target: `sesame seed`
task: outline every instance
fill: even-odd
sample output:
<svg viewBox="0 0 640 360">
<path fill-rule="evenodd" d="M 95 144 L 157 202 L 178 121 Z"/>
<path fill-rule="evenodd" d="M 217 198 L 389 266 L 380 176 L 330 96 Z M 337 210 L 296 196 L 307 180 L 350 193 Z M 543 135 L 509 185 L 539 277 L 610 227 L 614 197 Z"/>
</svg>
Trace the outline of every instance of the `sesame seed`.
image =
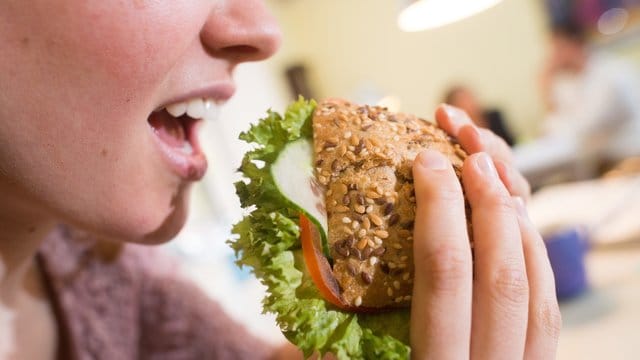
<svg viewBox="0 0 640 360">
<path fill-rule="evenodd" d="M 375 256 L 373 256 L 369 258 L 369 263 L 372 267 L 373 266 L 378 262 L 378 258 Z"/>
<path fill-rule="evenodd" d="M 362 221 L 362 226 L 363 224 L 364 229 L 369 230 L 371 226 L 371 224 L 369 218 L 366 216 L 365 216 Z"/>
<path fill-rule="evenodd" d="M 342 144 L 338 149 L 338 154 L 340 157 L 344 156 L 347 151 L 347 146 L 344 144 Z"/>
<path fill-rule="evenodd" d="M 378 193 L 373 191 L 368 191 L 364 194 L 369 198 L 374 199 L 380 198 L 382 196 Z"/>
<path fill-rule="evenodd" d="M 353 134 L 349 131 L 348 131 L 344 133 L 344 139 L 349 139 L 352 135 Z"/>
<path fill-rule="evenodd" d="M 408 260 L 408 256 L 404 255 L 406 256 L 401 256 L 400 260 L 403 262 L 407 262 L 405 261 Z"/>
<path fill-rule="evenodd" d="M 358 136 L 354 134 L 350 138 L 350 144 L 353 146 L 357 146 L 359 144 L 360 140 Z"/>
<path fill-rule="evenodd" d="M 372 222 L 377 226 L 383 225 L 382 224 L 383 222 L 381 218 L 375 214 L 369 214 L 370 218 L 371 222 Z"/>
<path fill-rule="evenodd" d="M 399 244 L 399 243 L 395 243 L 391 246 L 393 246 L 393 248 L 398 250 L 402 249 L 402 245 Z"/>
<path fill-rule="evenodd" d="M 367 214 L 368 213 L 371 213 L 373 211 L 373 207 L 374 206 L 370 205 L 368 206 L 367 206 L 365 210 Z"/>
<path fill-rule="evenodd" d="M 407 273 L 404 273 L 402 278 L 405 282 L 406 281 L 409 279 L 410 275 L 410 273 L 406 272 Z"/>
<path fill-rule="evenodd" d="M 397 280 L 393 282 L 393 285 L 396 290 L 399 290 L 400 289 L 400 285 L 399 280 L 398 282 Z"/>
<path fill-rule="evenodd" d="M 407 265 L 404 263 L 402 263 L 398 265 L 398 268 L 402 269 L 406 269 Z"/>
<path fill-rule="evenodd" d="M 338 212 L 348 212 L 349 210 L 350 209 L 346 206 L 342 205 L 337 205 L 339 206 L 336 206 L 335 210 Z"/>
<path fill-rule="evenodd" d="M 356 212 L 361 213 L 359 214 L 364 214 L 366 210 L 366 208 L 364 206 L 360 205 L 356 205 L 354 208 Z"/>
<path fill-rule="evenodd" d="M 353 231 L 347 226 L 344 226 L 342 229 L 342 231 L 350 235 L 353 235 Z"/>
<path fill-rule="evenodd" d="M 404 298 L 405 301 L 410 301 L 412 298 L 412 296 L 410 295 L 406 295 Z"/>
<path fill-rule="evenodd" d="M 387 295 L 390 297 L 394 296 L 393 295 L 393 291 L 391 287 L 388 287 L 387 290 Z"/>
<path fill-rule="evenodd" d="M 351 223 L 352 221 L 351 219 L 347 217 L 343 217 L 342 219 L 342 223 L 347 224 Z"/>
<path fill-rule="evenodd" d="M 356 230 L 360 228 L 360 223 L 356 220 L 355 219 L 352 223 L 352 229 Z"/>
<path fill-rule="evenodd" d="M 396 264 L 393 262 L 388 262 L 388 266 L 390 269 L 394 269 L 396 268 Z"/>
<path fill-rule="evenodd" d="M 362 298 L 363 297 L 359 296 L 355 299 L 354 305 L 355 303 L 355 306 L 359 307 L 362 303 Z"/>
<path fill-rule="evenodd" d="M 389 233 L 387 231 L 383 230 L 377 230 L 374 232 L 376 236 L 380 237 L 381 239 L 385 239 L 389 237 Z"/>
<path fill-rule="evenodd" d="M 369 205 L 372 205 L 376 202 L 372 199 L 366 199 L 366 203 Z"/>
<path fill-rule="evenodd" d="M 383 241 L 379 237 L 375 236 L 374 237 L 374 243 L 379 246 L 382 245 Z"/>
<path fill-rule="evenodd" d="M 363 229 L 360 229 L 358 233 L 358 237 L 363 237 L 367 234 L 367 230 Z"/>
<path fill-rule="evenodd" d="M 402 302 L 403 298 L 404 297 L 400 296 L 394 299 L 396 300 L 393 300 L 397 303 L 398 303 Z"/>
</svg>

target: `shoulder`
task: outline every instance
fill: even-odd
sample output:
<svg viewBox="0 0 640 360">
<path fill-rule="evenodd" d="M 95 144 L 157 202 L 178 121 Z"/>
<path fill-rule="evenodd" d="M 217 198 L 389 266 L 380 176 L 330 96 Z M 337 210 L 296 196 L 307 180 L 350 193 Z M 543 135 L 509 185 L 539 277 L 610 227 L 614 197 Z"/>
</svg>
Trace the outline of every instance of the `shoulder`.
<svg viewBox="0 0 640 360">
<path fill-rule="evenodd" d="M 64 300 L 73 299 L 73 304 L 62 305 L 65 315 L 75 324 L 98 315 L 105 319 L 103 323 L 91 322 L 77 327 L 86 329 L 88 325 L 102 327 L 91 331 L 105 335 L 101 340 L 107 347 L 115 342 L 129 341 L 138 358 L 254 359 L 267 358 L 272 349 L 252 336 L 225 314 L 221 307 L 190 281 L 183 276 L 178 261 L 158 247 L 129 244 L 122 245 L 100 242 L 89 235 L 66 227 L 59 227 L 43 245 L 41 252 L 56 296 Z M 82 338 L 83 334 L 71 334 L 75 338 Z"/>
</svg>

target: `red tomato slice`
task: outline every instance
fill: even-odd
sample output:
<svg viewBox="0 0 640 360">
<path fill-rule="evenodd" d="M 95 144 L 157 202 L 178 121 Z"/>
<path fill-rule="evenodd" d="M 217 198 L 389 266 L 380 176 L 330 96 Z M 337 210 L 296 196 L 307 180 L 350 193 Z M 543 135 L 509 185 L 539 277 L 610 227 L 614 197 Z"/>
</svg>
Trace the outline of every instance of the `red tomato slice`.
<svg viewBox="0 0 640 360">
<path fill-rule="evenodd" d="M 301 232 L 301 240 L 304 259 L 308 271 L 315 285 L 325 300 L 336 306 L 348 310 L 348 306 L 342 301 L 338 284 L 334 276 L 330 265 L 321 250 L 321 240 L 320 235 L 315 226 L 306 216 L 300 213 L 299 220 Z"/>
</svg>

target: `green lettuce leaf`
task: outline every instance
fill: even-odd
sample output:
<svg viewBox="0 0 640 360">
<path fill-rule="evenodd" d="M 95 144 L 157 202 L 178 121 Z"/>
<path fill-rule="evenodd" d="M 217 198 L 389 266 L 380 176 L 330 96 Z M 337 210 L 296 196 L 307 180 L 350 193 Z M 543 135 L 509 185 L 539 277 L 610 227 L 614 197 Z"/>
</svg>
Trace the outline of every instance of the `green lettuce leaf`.
<svg viewBox="0 0 640 360">
<path fill-rule="evenodd" d="M 286 338 L 301 349 L 307 358 L 315 353 L 332 353 L 339 359 L 407 359 L 409 355 L 408 339 L 409 325 L 409 313 L 405 310 L 369 315 L 348 313 L 340 310 L 323 300 L 306 271 L 302 257 L 299 237 L 298 214 L 293 205 L 279 193 L 270 172 L 270 166 L 287 143 L 302 138 L 312 138 L 311 116 L 317 104 L 313 101 L 301 98 L 288 107 L 283 116 L 269 109 L 266 117 L 240 135 L 240 139 L 254 145 L 254 149 L 246 153 L 239 170 L 245 178 L 234 185 L 242 206 L 249 212 L 233 229 L 234 238 L 228 241 L 238 257 L 238 266 L 249 266 L 257 277 L 267 288 L 267 294 L 263 302 L 264 312 L 274 313 L 278 324 Z"/>
</svg>

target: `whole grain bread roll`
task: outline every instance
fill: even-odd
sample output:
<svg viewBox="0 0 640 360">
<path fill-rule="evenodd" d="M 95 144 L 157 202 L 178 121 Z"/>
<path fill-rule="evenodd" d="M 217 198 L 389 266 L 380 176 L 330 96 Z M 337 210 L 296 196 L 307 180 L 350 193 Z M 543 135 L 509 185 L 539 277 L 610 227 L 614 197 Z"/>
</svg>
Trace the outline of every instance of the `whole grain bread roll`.
<svg viewBox="0 0 640 360">
<path fill-rule="evenodd" d="M 403 307 L 410 305 L 413 283 L 413 229 L 416 205 L 412 173 L 412 164 L 418 153 L 426 149 L 435 149 L 446 155 L 452 163 L 456 173 L 460 178 L 461 167 L 467 155 L 457 143 L 435 124 L 408 114 L 390 112 L 385 108 L 374 106 L 360 106 L 343 100 L 332 99 L 321 102 L 317 107 L 313 117 L 315 168 L 318 181 L 325 187 L 328 218 L 328 237 L 333 264 L 333 273 L 340 287 L 342 299 L 348 306 L 372 308 Z"/>
</svg>

